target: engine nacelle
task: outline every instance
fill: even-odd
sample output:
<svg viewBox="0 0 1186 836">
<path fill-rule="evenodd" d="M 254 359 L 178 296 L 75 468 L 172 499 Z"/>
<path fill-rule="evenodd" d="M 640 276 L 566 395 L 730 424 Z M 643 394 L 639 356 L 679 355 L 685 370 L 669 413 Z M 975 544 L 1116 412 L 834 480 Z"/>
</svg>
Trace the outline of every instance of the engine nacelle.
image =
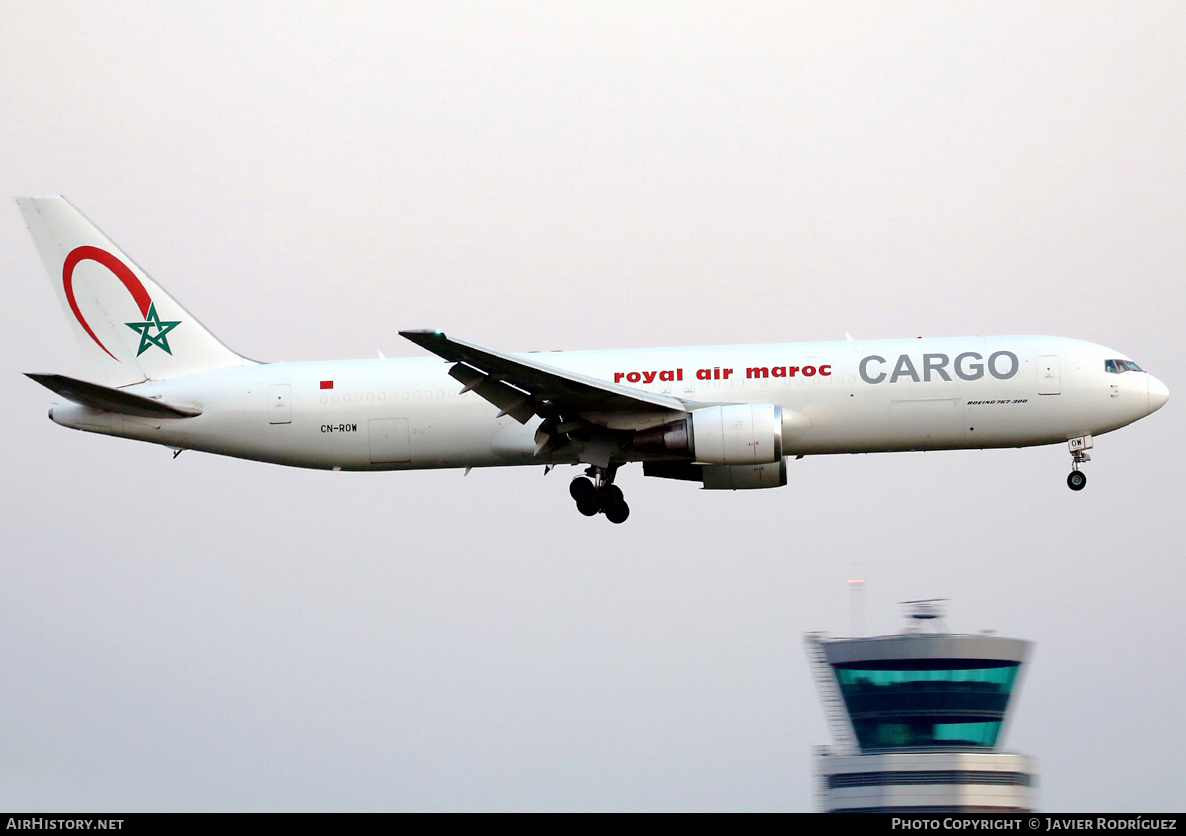
<svg viewBox="0 0 1186 836">
<path fill-rule="evenodd" d="M 707 490 L 728 490 L 759 489 L 780 487 L 787 485 L 787 467 L 785 458 L 780 458 L 777 463 L 771 463 L 751 465 L 705 465 L 701 473 L 703 488 Z"/>
<path fill-rule="evenodd" d="M 786 459 L 782 458 L 776 463 L 745 465 L 705 465 L 680 462 L 643 462 L 644 476 L 700 482 L 706 490 L 728 490 L 759 489 L 780 487 L 787 484 L 787 472 Z"/>
<path fill-rule="evenodd" d="M 780 462 L 783 457 L 783 423 L 781 406 L 767 404 L 734 404 L 693 410 L 689 420 L 691 440 L 690 451 L 694 462 L 712 465 L 751 465 Z"/>
</svg>

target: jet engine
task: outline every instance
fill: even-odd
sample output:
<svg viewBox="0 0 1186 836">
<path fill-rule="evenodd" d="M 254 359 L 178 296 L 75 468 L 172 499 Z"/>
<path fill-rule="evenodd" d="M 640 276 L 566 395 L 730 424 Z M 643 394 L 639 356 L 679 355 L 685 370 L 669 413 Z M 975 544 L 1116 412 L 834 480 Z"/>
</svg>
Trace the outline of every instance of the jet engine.
<svg viewBox="0 0 1186 836">
<path fill-rule="evenodd" d="M 783 459 L 783 416 L 781 406 L 765 404 L 733 404 L 696 409 L 685 419 L 635 434 L 634 448 L 641 452 L 652 452 L 686 456 L 693 462 L 708 465 L 747 465 L 776 463 Z"/>
</svg>

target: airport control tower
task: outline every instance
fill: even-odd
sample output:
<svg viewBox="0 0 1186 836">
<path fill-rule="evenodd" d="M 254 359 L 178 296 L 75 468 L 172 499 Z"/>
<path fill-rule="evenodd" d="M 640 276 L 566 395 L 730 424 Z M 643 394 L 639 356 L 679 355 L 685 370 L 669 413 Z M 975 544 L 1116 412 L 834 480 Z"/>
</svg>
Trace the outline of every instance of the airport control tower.
<svg viewBox="0 0 1186 836">
<path fill-rule="evenodd" d="M 987 635 L 960 635 L 944 632 L 939 599 L 906 602 L 908 627 L 899 635 L 833 639 L 815 632 L 805 637 L 809 657 L 833 737 L 833 746 L 815 747 L 816 809 L 821 812 L 1028 812 L 1036 809 L 1036 765 L 1031 757 L 997 749 L 1010 704 L 1031 648 L 1030 642 Z"/>
</svg>

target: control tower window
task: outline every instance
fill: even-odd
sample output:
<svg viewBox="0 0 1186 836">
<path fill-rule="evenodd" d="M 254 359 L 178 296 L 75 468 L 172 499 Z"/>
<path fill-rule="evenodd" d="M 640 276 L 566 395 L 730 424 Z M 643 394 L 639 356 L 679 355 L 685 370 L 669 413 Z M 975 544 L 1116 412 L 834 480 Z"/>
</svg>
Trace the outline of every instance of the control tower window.
<svg viewBox="0 0 1186 836">
<path fill-rule="evenodd" d="M 833 667 L 862 750 L 945 746 L 968 747 L 995 747 L 1018 669 L 1018 663 L 984 660 L 937 659 L 850 663 Z"/>
</svg>

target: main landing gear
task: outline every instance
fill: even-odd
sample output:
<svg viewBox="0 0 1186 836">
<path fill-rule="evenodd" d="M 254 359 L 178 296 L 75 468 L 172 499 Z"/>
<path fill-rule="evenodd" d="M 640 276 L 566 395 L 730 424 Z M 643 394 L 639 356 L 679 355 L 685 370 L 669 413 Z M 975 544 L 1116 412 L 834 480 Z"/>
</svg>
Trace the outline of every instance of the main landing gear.
<svg viewBox="0 0 1186 836">
<path fill-rule="evenodd" d="M 576 477 L 570 484 L 570 494 L 576 502 L 578 510 L 585 516 L 594 516 L 599 513 L 603 513 L 611 523 L 620 524 L 628 518 L 630 511 L 624 499 L 622 491 L 612 483 L 617 467 L 605 468 L 591 465 L 586 471 L 587 476 Z"/>
<path fill-rule="evenodd" d="M 1091 460 L 1090 455 L 1085 451 L 1093 446 L 1090 435 L 1079 438 L 1071 439 L 1068 444 L 1073 459 L 1072 471 L 1067 478 L 1067 486 L 1074 491 L 1080 491 L 1086 486 L 1087 480 L 1086 475 L 1080 471 L 1080 465 Z"/>
</svg>

